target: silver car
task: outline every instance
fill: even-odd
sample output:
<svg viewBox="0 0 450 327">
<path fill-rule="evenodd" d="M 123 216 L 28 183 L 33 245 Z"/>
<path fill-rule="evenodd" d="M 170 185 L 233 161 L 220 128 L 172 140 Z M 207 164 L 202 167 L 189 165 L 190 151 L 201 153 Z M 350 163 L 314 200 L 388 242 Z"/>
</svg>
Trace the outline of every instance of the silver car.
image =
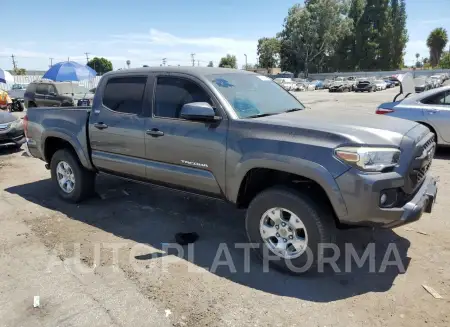
<svg viewBox="0 0 450 327">
<path fill-rule="evenodd" d="M 415 94 L 413 81 L 408 81 L 408 77 L 401 82 L 401 92 L 396 97 L 393 102 L 384 103 L 379 106 L 376 111 L 377 114 L 382 114 L 414 121 L 418 122 L 428 127 L 434 134 L 438 145 L 450 145 L 450 86 L 446 86 Z M 407 95 L 403 100 L 396 101 L 401 94 Z"/>
</svg>

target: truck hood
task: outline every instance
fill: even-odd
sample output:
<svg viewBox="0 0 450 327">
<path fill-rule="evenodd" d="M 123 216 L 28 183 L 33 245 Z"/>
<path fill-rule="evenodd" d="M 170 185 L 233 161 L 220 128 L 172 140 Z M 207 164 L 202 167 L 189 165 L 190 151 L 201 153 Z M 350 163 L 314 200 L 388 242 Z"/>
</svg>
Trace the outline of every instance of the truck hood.
<svg viewBox="0 0 450 327">
<path fill-rule="evenodd" d="M 312 109 L 306 109 L 304 110 L 252 119 L 259 122 L 276 126 L 283 126 L 310 130 L 320 131 L 329 135 L 338 135 L 342 138 L 346 139 L 348 143 L 356 143 L 363 144 L 400 146 L 402 140 L 405 135 L 419 123 L 406 120 L 374 114 L 353 112 L 348 113 L 341 111 L 330 112 L 325 114 L 321 111 L 316 111 Z"/>
</svg>

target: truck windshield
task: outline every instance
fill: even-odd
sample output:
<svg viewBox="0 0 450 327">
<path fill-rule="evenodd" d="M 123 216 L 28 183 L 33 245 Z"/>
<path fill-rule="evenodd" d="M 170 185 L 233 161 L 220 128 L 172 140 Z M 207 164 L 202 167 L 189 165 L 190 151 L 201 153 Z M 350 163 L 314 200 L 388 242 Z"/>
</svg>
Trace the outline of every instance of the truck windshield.
<svg viewBox="0 0 450 327">
<path fill-rule="evenodd" d="M 241 118 L 258 117 L 282 113 L 293 108 L 305 109 L 304 107 L 297 99 L 268 77 L 259 75 L 249 74 L 229 73 L 231 74 L 215 74 L 206 76 L 212 83 L 217 90 L 225 97 L 236 113 Z"/>
</svg>

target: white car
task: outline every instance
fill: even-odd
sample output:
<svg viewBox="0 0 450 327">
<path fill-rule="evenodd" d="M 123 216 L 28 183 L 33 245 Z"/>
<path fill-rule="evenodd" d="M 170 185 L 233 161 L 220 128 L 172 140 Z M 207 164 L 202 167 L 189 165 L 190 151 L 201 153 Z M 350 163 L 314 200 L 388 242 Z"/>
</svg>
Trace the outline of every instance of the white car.
<svg viewBox="0 0 450 327">
<path fill-rule="evenodd" d="M 28 83 L 24 84 L 13 84 L 11 90 L 8 91 L 8 94 L 11 99 L 22 99 L 24 98 L 24 94 L 28 85 Z"/>
<path fill-rule="evenodd" d="M 297 90 L 297 83 L 291 79 L 289 78 L 278 78 L 274 79 L 274 81 L 285 89 L 289 91 L 292 91 Z"/>
<path fill-rule="evenodd" d="M 378 91 L 385 90 L 387 89 L 387 83 L 385 81 L 381 80 L 375 80 L 374 83 L 376 86 Z"/>
<path fill-rule="evenodd" d="M 430 77 L 431 81 L 433 82 L 434 88 L 439 87 L 444 83 L 442 75 L 433 75 L 431 76 Z"/>
</svg>

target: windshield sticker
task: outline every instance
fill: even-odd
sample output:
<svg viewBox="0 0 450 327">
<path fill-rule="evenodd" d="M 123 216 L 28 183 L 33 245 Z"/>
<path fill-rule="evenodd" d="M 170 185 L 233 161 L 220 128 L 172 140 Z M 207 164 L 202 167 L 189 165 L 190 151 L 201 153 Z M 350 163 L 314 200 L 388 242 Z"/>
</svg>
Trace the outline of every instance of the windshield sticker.
<svg viewBox="0 0 450 327">
<path fill-rule="evenodd" d="M 261 80 L 266 81 L 270 81 L 271 79 L 265 76 L 262 76 L 258 75 L 257 77 Z"/>
<path fill-rule="evenodd" d="M 234 87 L 234 85 L 230 83 L 226 80 L 222 78 L 217 78 L 219 79 L 215 79 L 212 81 L 220 87 L 226 87 L 224 88 Z"/>
</svg>

